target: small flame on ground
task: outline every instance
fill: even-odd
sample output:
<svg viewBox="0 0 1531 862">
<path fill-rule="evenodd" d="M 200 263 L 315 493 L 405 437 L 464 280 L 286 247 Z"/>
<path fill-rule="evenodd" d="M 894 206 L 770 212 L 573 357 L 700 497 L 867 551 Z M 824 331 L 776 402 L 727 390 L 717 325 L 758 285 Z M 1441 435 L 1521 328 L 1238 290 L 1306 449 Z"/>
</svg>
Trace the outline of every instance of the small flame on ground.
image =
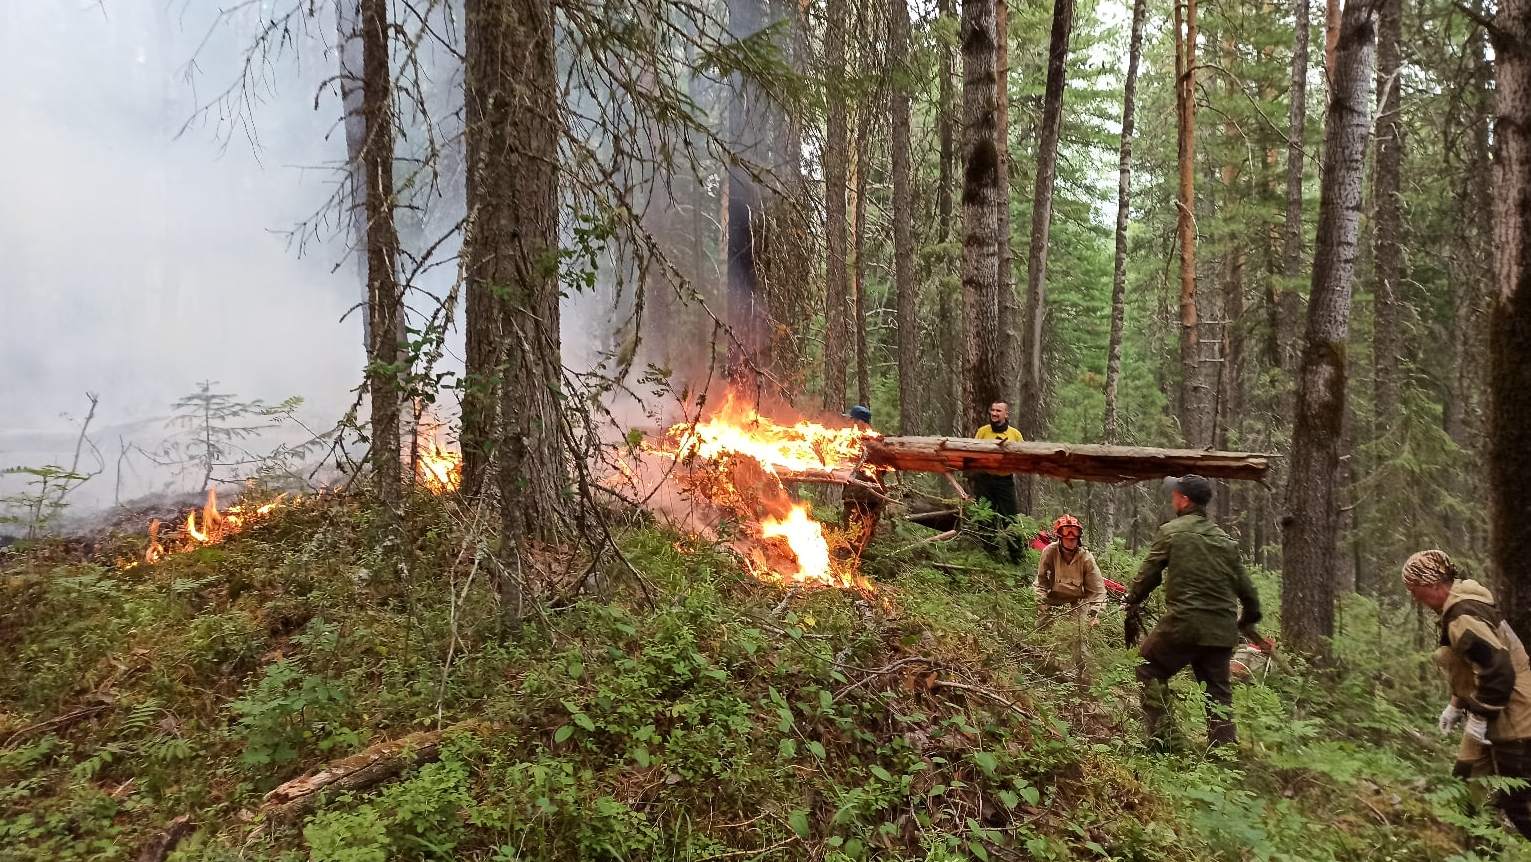
<svg viewBox="0 0 1531 862">
<path fill-rule="evenodd" d="M 830 552 L 822 524 L 812 519 L 805 504 L 794 504 L 785 518 L 767 518 L 762 521 L 760 531 L 763 539 L 780 538 L 785 540 L 796 559 L 798 570 L 794 573 L 783 573 L 791 580 L 799 582 L 815 581 L 824 582 L 838 582 L 832 573 Z"/>
<path fill-rule="evenodd" d="M 462 461 L 460 454 L 447 448 L 433 435 L 427 445 L 421 445 L 417 453 L 416 464 L 416 478 L 418 483 L 432 494 L 440 494 L 456 490 L 461 485 Z"/>
<path fill-rule="evenodd" d="M 216 488 L 209 488 L 205 502 L 200 511 L 194 510 L 188 513 L 177 541 L 169 547 L 160 539 L 161 523 L 157 518 L 149 522 L 149 543 L 143 562 L 154 563 L 173 553 L 183 552 L 204 545 L 217 544 L 226 538 L 263 519 L 284 505 L 288 495 L 283 494 L 260 506 L 251 506 L 241 503 L 224 510 L 218 508 Z"/>
</svg>

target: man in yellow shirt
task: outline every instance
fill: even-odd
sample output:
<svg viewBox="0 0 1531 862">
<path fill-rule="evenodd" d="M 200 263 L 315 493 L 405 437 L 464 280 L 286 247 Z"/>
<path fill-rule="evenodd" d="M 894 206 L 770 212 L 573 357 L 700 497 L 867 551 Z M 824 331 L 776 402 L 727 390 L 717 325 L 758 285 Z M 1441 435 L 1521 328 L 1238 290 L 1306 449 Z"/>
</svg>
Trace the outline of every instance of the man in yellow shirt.
<svg viewBox="0 0 1531 862">
<path fill-rule="evenodd" d="M 1018 512 L 1018 504 L 1013 477 L 1009 474 L 973 471 L 970 476 L 975 497 L 986 502 L 997 517 L 997 523 L 990 523 L 987 530 L 991 537 L 1011 526 Z M 1022 442 L 1023 438 L 1020 432 L 1008 424 L 1008 403 L 1001 401 L 992 403 L 989 412 L 990 422 L 978 428 L 974 435 L 977 439 Z M 1005 535 L 1004 544 L 1010 563 L 1020 564 L 1022 556 L 1021 544 L 1015 536 Z"/>
</svg>

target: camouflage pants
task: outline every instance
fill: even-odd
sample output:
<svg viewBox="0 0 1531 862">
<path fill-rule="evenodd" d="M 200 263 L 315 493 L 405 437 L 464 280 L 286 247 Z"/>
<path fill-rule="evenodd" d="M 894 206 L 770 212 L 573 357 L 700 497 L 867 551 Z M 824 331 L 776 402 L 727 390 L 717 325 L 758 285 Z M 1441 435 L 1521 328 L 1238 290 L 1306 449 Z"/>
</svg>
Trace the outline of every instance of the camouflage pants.
<svg viewBox="0 0 1531 862">
<path fill-rule="evenodd" d="M 1237 735 L 1232 716 L 1232 691 L 1230 671 L 1232 648 L 1177 643 L 1157 631 L 1151 632 L 1140 648 L 1142 662 L 1135 673 L 1142 687 L 1141 702 L 1150 743 L 1161 750 L 1178 747 L 1184 742 L 1173 719 L 1169 680 L 1188 666 L 1198 682 L 1205 686 L 1209 746 L 1236 745 Z"/>
</svg>

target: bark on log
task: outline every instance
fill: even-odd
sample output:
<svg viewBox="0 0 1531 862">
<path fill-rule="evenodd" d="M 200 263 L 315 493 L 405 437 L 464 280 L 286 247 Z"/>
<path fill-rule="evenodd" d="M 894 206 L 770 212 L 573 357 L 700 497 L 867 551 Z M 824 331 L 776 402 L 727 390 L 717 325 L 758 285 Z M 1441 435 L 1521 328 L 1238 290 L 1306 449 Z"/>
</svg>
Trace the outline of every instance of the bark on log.
<svg viewBox="0 0 1531 862">
<path fill-rule="evenodd" d="M 1260 480 L 1268 473 L 1270 455 L 1250 453 L 1040 442 L 1016 442 L 942 437 L 883 437 L 868 441 L 865 458 L 867 464 L 909 471 L 944 472 L 971 470 L 1034 474 L 1056 479 L 1116 483 L 1194 473 L 1213 478 Z"/>
<path fill-rule="evenodd" d="M 443 738 L 450 733 L 471 729 L 477 725 L 471 721 L 456 724 L 441 730 L 415 732 L 397 739 L 379 743 L 355 754 L 330 763 L 316 771 L 278 786 L 263 798 L 261 809 L 268 823 L 289 823 L 306 814 L 318 804 L 326 794 L 362 790 L 391 779 L 407 769 L 437 759 Z"/>
</svg>

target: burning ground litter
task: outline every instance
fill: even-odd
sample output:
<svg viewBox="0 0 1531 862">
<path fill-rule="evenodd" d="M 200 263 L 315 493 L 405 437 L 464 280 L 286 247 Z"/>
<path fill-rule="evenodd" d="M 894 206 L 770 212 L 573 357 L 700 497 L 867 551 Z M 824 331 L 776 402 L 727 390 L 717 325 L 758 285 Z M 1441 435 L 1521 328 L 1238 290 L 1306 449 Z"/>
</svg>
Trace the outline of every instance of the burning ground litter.
<svg viewBox="0 0 1531 862">
<path fill-rule="evenodd" d="M 751 572 L 763 580 L 795 585 L 820 585 L 871 590 L 869 581 L 859 574 L 856 555 L 843 552 L 846 543 L 813 514 L 810 504 L 794 499 L 789 486 L 796 475 L 847 475 L 861 468 L 865 442 L 877 436 L 876 432 L 847 425 L 837 427 L 804 419 L 790 421 L 771 418 L 731 390 L 718 405 L 694 422 L 676 424 L 636 446 L 611 480 L 632 490 L 647 507 L 688 530 L 716 536 L 723 521 L 737 522 L 738 534 L 729 544 L 748 562 Z"/>
</svg>

